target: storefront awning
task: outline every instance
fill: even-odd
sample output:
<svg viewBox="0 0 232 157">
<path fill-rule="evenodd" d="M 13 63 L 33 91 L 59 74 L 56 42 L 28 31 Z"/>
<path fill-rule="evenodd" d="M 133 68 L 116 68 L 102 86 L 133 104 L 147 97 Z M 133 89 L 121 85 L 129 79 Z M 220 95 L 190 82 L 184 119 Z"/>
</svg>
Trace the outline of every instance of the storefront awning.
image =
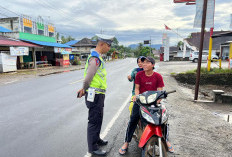
<svg viewBox="0 0 232 157">
<path fill-rule="evenodd" d="M 21 40 L 36 44 L 44 46 L 52 47 L 65 48 L 73 48 L 69 46 L 64 44 L 56 43 L 52 42 L 38 41 L 33 40 L 19 39 Z"/>
<path fill-rule="evenodd" d="M 12 46 L 19 46 L 30 47 L 34 47 L 41 48 L 41 46 L 34 44 L 29 43 L 14 39 L 3 36 L 0 36 L 0 46 L 7 46 L 11 47 Z"/>
</svg>

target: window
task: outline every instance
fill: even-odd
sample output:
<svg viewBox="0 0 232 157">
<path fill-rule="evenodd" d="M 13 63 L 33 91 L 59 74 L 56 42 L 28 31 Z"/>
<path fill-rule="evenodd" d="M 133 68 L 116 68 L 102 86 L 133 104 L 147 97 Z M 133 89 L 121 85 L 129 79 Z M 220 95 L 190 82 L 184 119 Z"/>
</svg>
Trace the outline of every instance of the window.
<svg viewBox="0 0 232 157">
<path fill-rule="evenodd" d="M 44 35 L 44 31 L 42 30 L 38 30 L 38 35 Z"/>
<path fill-rule="evenodd" d="M 28 27 L 25 27 L 24 25 L 24 32 L 27 33 L 32 33 L 32 28 Z"/>
<path fill-rule="evenodd" d="M 49 37 L 54 37 L 54 33 L 53 32 L 49 32 Z"/>
</svg>

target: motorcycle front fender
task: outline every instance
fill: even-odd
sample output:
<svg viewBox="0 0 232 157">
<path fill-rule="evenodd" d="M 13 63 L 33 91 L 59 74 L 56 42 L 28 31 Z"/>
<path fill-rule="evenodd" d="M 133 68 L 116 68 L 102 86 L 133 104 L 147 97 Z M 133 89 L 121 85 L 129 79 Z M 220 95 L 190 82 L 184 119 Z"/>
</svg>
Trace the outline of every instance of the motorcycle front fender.
<svg viewBox="0 0 232 157">
<path fill-rule="evenodd" d="M 144 147 L 144 146 L 150 138 L 154 135 L 161 137 L 163 136 L 162 133 L 162 131 L 161 126 L 157 126 L 150 124 L 148 124 L 144 130 L 144 131 L 140 139 L 139 146 L 140 148 Z"/>
</svg>

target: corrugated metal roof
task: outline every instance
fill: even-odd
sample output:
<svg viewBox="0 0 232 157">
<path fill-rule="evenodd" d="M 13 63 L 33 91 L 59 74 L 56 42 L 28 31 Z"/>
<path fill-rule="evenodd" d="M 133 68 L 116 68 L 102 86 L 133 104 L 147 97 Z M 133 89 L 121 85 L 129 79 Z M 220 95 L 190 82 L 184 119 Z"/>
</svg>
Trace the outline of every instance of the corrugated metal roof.
<svg viewBox="0 0 232 157">
<path fill-rule="evenodd" d="M 77 44 L 71 45 L 74 47 L 96 47 L 97 41 L 93 41 L 87 38 L 83 38 L 83 39 L 76 43 Z"/>
<path fill-rule="evenodd" d="M 71 47 L 65 44 L 55 43 L 51 42 L 37 41 L 33 40 L 29 40 L 21 39 L 21 40 L 29 42 L 40 45 L 44 46 L 53 47 L 67 48 L 71 48 Z"/>
<path fill-rule="evenodd" d="M 198 50 L 200 48 L 200 44 L 201 32 L 194 32 L 196 33 L 191 33 L 191 38 L 188 38 L 186 39 L 189 45 L 197 47 Z M 232 36 L 220 36 L 218 37 L 213 39 L 213 43 L 212 48 L 214 50 L 220 50 L 220 44 L 224 43 L 229 40 L 232 40 Z M 205 32 L 204 39 L 204 45 L 203 50 L 208 50 L 209 48 L 209 42 L 210 36 L 210 32 Z M 219 35 L 222 34 L 226 34 L 231 32 L 227 31 L 214 31 L 213 34 L 214 37 Z"/>
<path fill-rule="evenodd" d="M 0 36 L 0 46 L 18 46 L 33 47 L 41 47 L 41 46 L 34 44 L 29 43 L 14 39 L 2 36 Z"/>
<path fill-rule="evenodd" d="M 70 46 L 75 44 L 80 41 L 76 40 L 72 40 L 66 43 L 65 44 Z"/>
<path fill-rule="evenodd" d="M 8 29 L 1 26 L 0 27 L 0 32 L 5 32 L 3 33 L 8 32 L 12 32 L 12 31 Z"/>
</svg>

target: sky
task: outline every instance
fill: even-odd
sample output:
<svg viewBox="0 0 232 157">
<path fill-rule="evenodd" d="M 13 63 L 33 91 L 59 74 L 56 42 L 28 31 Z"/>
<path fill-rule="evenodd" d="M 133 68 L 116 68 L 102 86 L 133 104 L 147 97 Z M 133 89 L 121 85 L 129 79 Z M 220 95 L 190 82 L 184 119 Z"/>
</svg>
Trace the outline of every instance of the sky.
<svg viewBox="0 0 232 157">
<path fill-rule="evenodd" d="M 70 35 L 76 39 L 79 40 L 85 37 L 91 38 L 98 33 L 113 35 L 118 39 L 119 43 L 126 46 L 132 44 L 136 44 L 151 39 L 152 44 L 162 44 L 162 34 L 166 32 L 170 38 L 170 45 L 175 45 L 179 41 L 188 36 L 192 32 L 199 32 L 201 28 L 193 28 L 196 7 L 195 5 L 175 4 L 174 5 L 173 0 L 98 0 L 48 0 L 0 0 L 0 17 L 9 16 L 13 16 L 22 14 L 27 15 L 35 19 L 39 16 L 42 16 L 44 20 L 53 23 L 57 31 L 66 36 Z M 230 25 L 230 14 L 232 14 L 232 0 L 216 0 L 215 9 L 215 26 L 214 30 L 231 30 Z M 165 31 L 164 24 L 171 28 L 173 31 L 168 31 Z M 180 34 L 180 38 L 173 32 L 174 30 Z"/>
</svg>

